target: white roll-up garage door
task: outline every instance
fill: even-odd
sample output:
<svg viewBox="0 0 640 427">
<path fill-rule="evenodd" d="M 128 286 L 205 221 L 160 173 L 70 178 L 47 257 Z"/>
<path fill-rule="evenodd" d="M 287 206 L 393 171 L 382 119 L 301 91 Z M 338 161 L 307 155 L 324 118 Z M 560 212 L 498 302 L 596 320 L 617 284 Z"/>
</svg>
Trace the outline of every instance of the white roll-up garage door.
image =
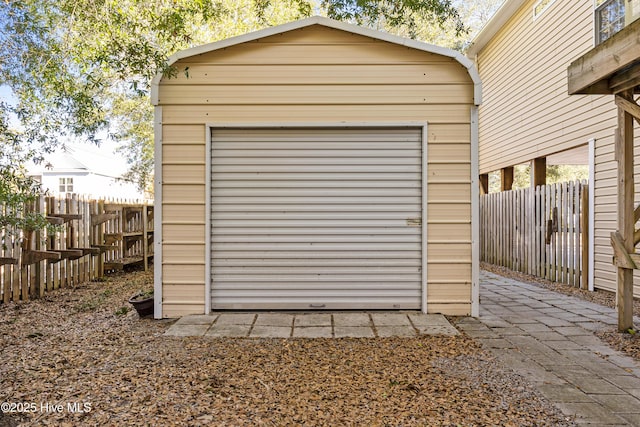
<svg viewBox="0 0 640 427">
<path fill-rule="evenodd" d="M 211 151 L 211 309 L 421 309 L 422 293 L 422 128 L 395 128 L 212 128 Z"/>
</svg>

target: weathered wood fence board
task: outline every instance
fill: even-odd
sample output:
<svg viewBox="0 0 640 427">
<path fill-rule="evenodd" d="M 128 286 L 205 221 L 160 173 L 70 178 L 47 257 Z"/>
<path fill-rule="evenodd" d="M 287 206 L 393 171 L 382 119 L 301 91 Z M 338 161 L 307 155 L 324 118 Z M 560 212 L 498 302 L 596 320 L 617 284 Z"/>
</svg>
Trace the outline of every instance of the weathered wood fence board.
<svg viewBox="0 0 640 427">
<path fill-rule="evenodd" d="M 491 264 L 502 266 L 512 270 L 587 289 L 586 279 L 588 232 L 588 188 L 585 182 L 569 182 L 490 194 L 481 196 L 480 205 L 480 234 L 481 260 Z"/>
<path fill-rule="evenodd" d="M 153 205 L 117 200 L 92 200 L 69 194 L 66 198 L 42 197 L 27 209 L 42 213 L 51 223 L 60 225 L 60 231 L 48 236 L 42 231 L 33 232 L 6 228 L 0 229 L 2 240 L 0 250 L 0 302 L 6 303 L 41 296 L 48 291 L 63 287 L 76 286 L 84 282 L 104 276 L 105 271 L 121 269 L 130 264 L 142 263 L 147 270 L 149 260 L 153 255 Z M 7 207 L 0 205 L 0 213 L 8 214 Z"/>
</svg>

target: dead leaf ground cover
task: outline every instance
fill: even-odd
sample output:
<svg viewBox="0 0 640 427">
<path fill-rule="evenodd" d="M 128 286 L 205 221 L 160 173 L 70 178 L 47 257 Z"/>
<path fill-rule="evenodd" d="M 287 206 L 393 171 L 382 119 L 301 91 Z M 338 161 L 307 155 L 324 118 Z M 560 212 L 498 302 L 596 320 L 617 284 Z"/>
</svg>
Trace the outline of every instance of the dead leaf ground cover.
<svg viewBox="0 0 640 427">
<path fill-rule="evenodd" d="M 467 336 L 372 339 L 225 339 L 163 337 L 169 322 L 138 318 L 136 313 L 128 310 L 127 298 L 140 289 L 151 286 L 151 273 L 132 272 L 111 277 L 106 281 L 53 292 L 41 300 L 0 305 L 0 401 L 36 405 L 35 411 L 0 414 L 0 425 L 98 425 L 102 426 L 147 425 L 325 425 L 516 426 L 573 425 L 519 376 L 504 368 Z M 60 414 L 43 410 L 42 405 L 64 405 Z M 84 409 L 84 413 L 71 413 L 68 403 Z"/>
</svg>

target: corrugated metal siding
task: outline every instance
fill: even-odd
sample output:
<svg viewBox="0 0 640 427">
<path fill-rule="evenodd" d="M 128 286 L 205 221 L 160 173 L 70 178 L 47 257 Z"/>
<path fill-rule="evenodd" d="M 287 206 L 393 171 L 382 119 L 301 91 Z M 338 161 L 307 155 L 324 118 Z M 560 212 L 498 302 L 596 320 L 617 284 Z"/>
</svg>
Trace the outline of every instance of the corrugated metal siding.
<svg viewBox="0 0 640 427">
<path fill-rule="evenodd" d="M 212 238 L 212 309 L 323 309 L 362 308 L 379 309 L 421 309 L 422 281 L 421 262 L 422 228 L 409 220 L 421 217 L 422 129 L 371 128 L 313 129 L 212 129 L 211 222 Z"/>
<path fill-rule="evenodd" d="M 179 273 L 194 266 L 199 275 L 205 269 L 205 199 L 201 199 L 209 179 L 205 174 L 205 148 L 207 124 L 284 123 L 387 123 L 428 122 L 428 184 L 452 185 L 450 192 L 437 190 L 428 196 L 429 230 L 434 233 L 428 244 L 428 311 L 452 314 L 471 314 L 471 278 L 465 266 L 471 266 L 471 237 L 465 224 L 471 224 L 471 200 L 465 198 L 471 188 L 470 113 L 473 85 L 465 68 L 448 58 L 328 28 L 308 27 L 302 29 L 182 60 L 175 64 L 178 70 L 177 77 L 161 80 L 158 97 L 162 106 L 163 186 L 163 224 L 170 227 L 171 239 L 163 239 L 162 265 L 171 275 L 163 278 L 163 316 L 171 317 L 204 311 L 206 276 L 183 278 Z M 273 84 L 298 86 L 307 85 L 341 85 L 331 104 L 316 104 L 314 98 L 305 98 L 303 104 L 289 105 L 280 103 L 235 105 L 209 102 L 207 97 L 192 97 L 189 104 L 172 105 L 164 99 L 164 89 L 169 86 L 185 88 L 205 83 L 238 85 L 237 92 L 248 93 Z M 378 85 L 377 92 L 381 96 L 368 99 L 368 104 L 352 105 L 351 89 L 360 84 Z M 409 105 L 407 96 L 393 98 L 397 88 L 406 84 L 419 85 L 416 89 L 424 97 Z M 443 96 L 437 89 L 440 84 L 458 84 L 469 92 Z M 308 52 L 302 58 L 292 55 L 290 49 L 293 45 Z M 269 55 L 253 56 L 265 44 L 269 44 Z M 378 213 L 373 206 L 369 216 Z M 434 240 L 439 236 L 445 236 L 445 240 Z M 201 230 L 199 237 L 194 228 Z"/>
</svg>

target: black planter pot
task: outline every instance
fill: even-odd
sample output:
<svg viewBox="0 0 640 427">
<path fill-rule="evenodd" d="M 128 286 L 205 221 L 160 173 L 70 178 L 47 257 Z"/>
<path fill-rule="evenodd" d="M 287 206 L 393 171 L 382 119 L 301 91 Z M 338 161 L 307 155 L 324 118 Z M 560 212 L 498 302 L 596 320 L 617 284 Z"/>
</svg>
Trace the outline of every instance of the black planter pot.
<svg viewBox="0 0 640 427">
<path fill-rule="evenodd" d="M 140 317 L 146 316 L 148 315 L 152 315 L 154 311 L 154 301 L 153 297 L 149 297 L 144 299 L 137 299 L 143 294 L 137 294 L 130 298 L 129 302 L 135 309 Z"/>
</svg>

